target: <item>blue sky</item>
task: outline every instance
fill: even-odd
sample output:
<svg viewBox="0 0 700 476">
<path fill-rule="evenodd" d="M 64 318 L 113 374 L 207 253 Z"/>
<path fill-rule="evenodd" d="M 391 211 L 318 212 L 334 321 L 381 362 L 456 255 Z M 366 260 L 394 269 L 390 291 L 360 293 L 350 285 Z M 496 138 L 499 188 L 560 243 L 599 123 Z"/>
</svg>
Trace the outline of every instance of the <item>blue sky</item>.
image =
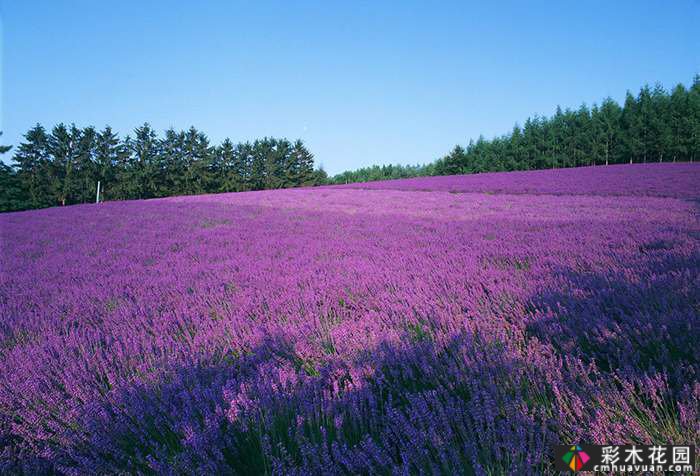
<svg viewBox="0 0 700 476">
<path fill-rule="evenodd" d="M 16 144 L 29 127 L 38 122 L 49 127 L 61 121 L 81 126 L 109 124 L 123 135 L 147 120 L 157 129 L 199 127 L 216 143 L 228 136 L 236 142 L 269 135 L 303 139 L 329 174 L 372 164 L 429 162 L 482 133 L 488 138 L 505 132 L 535 113 L 550 115 L 557 105 L 576 107 L 610 96 L 620 101 L 627 90 L 658 82 L 668 88 L 681 81 L 687 85 L 700 70 L 700 1 L 468 2 L 270 2 L 44 1 L 1 1 L 2 41 L 1 125 L 4 144 Z"/>
</svg>

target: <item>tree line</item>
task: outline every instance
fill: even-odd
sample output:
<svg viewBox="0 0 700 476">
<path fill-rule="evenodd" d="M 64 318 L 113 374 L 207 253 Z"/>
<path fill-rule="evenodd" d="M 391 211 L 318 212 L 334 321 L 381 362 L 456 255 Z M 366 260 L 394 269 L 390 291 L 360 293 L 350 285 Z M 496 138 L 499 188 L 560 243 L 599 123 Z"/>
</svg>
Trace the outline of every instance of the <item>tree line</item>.
<svg viewBox="0 0 700 476">
<path fill-rule="evenodd" d="M 482 136 L 465 146 L 458 145 L 446 156 L 426 165 L 377 165 L 341 173 L 329 179 L 322 169 L 315 169 L 313 156 L 301 141 L 271 138 L 235 144 L 228 139 L 213 147 L 206 135 L 193 127 L 186 131 L 167 130 L 161 139 L 147 122 L 122 140 L 108 125 L 101 132 L 92 127 L 81 128 L 59 124 L 48 131 L 38 124 L 24 135 L 24 141 L 15 148 L 12 165 L 0 164 L 0 211 L 16 210 L 95 201 L 96 181 L 101 182 L 104 200 L 148 198 L 202 193 L 244 191 L 425 176 L 631 163 L 693 161 L 700 159 L 700 75 L 696 75 L 690 88 L 679 83 L 670 93 L 660 85 L 642 87 L 636 96 L 628 92 L 622 106 L 609 97 L 589 108 L 584 104 L 575 110 L 558 108 L 552 117 L 536 116 L 527 119 L 521 128 L 517 123 L 510 133 L 487 140 Z M 0 145 L 0 155 L 11 148 Z"/>
<path fill-rule="evenodd" d="M 416 177 L 420 176 L 433 175 L 433 164 L 425 165 L 408 165 L 391 164 L 387 165 L 376 165 L 362 168 L 351 171 L 346 171 L 331 177 L 330 182 L 336 184 L 344 184 L 349 183 L 396 179 Z"/>
<path fill-rule="evenodd" d="M 636 97 L 628 91 L 623 106 L 608 98 L 590 108 L 584 104 L 575 110 L 558 108 L 552 117 L 535 116 L 527 119 L 522 127 L 516 124 L 511 132 L 490 140 L 481 137 L 465 146 L 458 145 L 447 155 L 430 164 L 419 166 L 392 165 L 368 167 L 336 175 L 332 179 L 333 183 L 359 182 L 430 175 L 464 174 L 485 172 L 540 169 L 612 164 L 675 161 L 697 161 L 700 157 L 700 76 L 696 76 L 690 89 L 679 83 L 670 93 L 659 85 L 642 87 Z"/>
<path fill-rule="evenodd" d="M 100 131 L 92 127 L 79 128 L 74 125 L 58 124 L 48 132 L 40 123 L 29 130 L 14 151 L 11 166 L 0 162 L 0 211 L 6 211 L 95 202 L 97 181 L 101 186 L 101 200 L 139 199 L 191 194 L 256 190 L 315 185 L 328 181 L 325 171 L 314 168 L 314 157 L 300 140 L 291 143 L 288 139 L 267 138 L 235 144 L 227 138 L 219 145 L 212 145 L 205 134 L 193 127 L 186 131 L 167 130 L 160 138 L 153 128 L 147 123 L 135 129 L 134 134 L 121 139 L 109 126 Z M 7 152 L 11 147 L 3 146 L 0 153 Z"/>
</svg>

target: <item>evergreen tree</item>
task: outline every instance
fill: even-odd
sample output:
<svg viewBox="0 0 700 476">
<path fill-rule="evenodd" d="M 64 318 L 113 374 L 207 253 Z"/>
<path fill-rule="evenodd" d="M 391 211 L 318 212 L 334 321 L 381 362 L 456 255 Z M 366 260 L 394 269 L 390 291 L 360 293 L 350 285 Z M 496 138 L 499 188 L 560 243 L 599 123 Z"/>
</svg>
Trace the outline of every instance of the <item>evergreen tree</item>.
<svg viewBox="0 0 700 476">
<path fill-rule="evenodd" d="M 700 75 L 696 75 L 693 84 L 690 89 L 688 95 L 688 142 L 688 158 L 692 163 L 700 157 Z"/>
<path fill-rule="evenodd" d="M 159 152 L 159 143 L 155 132 L 148 123 L 144 123 L 144 125 L 135 129 L 134 134 L 134 139 L 128 144 L 130 151 L 130 160 L 127 170 L 126 179 L 129 183 L 128 189 L 131 193 L 131 198 L 150 198 L 159 196 L 159 191 L 163 180 L 162 171 L 158 166 Z"/>
<path fill-rule="evenodd" d="M 650 135 L 650 149 L 651 159 L 663 162 L 665 153 L 671 149 L 672 133 L 670 123 L 671 116 L 670 105 L 670 97 L 660 84 L 657 84 L 652 91 L 650 99 L 651 116 L 649 121 Z"/>
<path fill-rule="evenodd" d="M 94 158 L 96 147 L 97 133 L 93 127 L 87 127 L 81 130 L 73 126 L 71 132 L 75 146 L 75 153 L 72 172 L 73 176 L 70 186 L 70 193 L 73 203 L 87 203 L 95 200 L 97 179 L 98 180 L 96 164 Z"/>
<path fill-rule="evenodd" d="M 176 131 L 170 127 L 165 133 L 165 137 L 160 143 L 159 149 L 160 153 L 158 162 L 159 168 L 163 168 L 163 176 L 161 182 L 161 188 L 158 193 L 159 197 L 174 194 L 184 194 L 186 189 L 185 181 L 190 179 L 184 174 L 187 167 L 185 148 L 185 133 L 182 131 Z"/>
<path fill-rule="evenodd" d="M 127 151 L 123 144 L 121 143 L 117 134 L 112 131 L 111 127 L 107 126 L 96 136 L 95 153 L 95 163 L 97 179 L 101 182 L 101 198 L 108 199 L 118 198 L 117 191 L 117 173 L 119 165 L 124 162 Z"/>
<path fill-rule="evenodd" d="M 51 165 L 49 151 L 49 138 L 45 130 L 41 125 L 37 124 L 24 135 L 24 142 L 20 143 L 13 158 L 14 164 L 17 170 L 17 179 L 26 196 L 26 208 L 41 208 L 57 204 L 57 197 L 53 195 L 52 178 L 53 169 Z"/>
<path fill-rule="evenodd" d="M 267 164 L 267 156 L 269 152 L 270 145 L 268 139 L 254 141 L 251 148 L 251 171 L 250 182 L 252 190 L 261 190 L 265 188 L 266 180 L 266 174 L 268 169 Z"/>
<path fill-rule="evenodd" d="M 0 161 L 0 212 L 22 210 L 29 207 L 29 202 L 25 194 L 18 175 L 12 167 Z"/>
<path fill-rule="evenodd" d="M 235 173 L 234 165 L 237 152 L 235 146 L 227 137 L 220 146 L 216 147 L 214 153 L 215 157 L 217 176 L 216 180 L 219 185 L 218 191 L 227 192 L 232 192 L 239 191 L 238 188 L 241 176 Z"/>
<path fill-rule="evenodd" d="M 443 158 L 440 164 L 436 166 L 439 171 L 438 174 L 443 175 L 450 175 L 462 173 L 462 165 L 464 161 L 465 151 L 463 147 L 459 145 L 456 145 L 450 154 Z"/>
<path fill-rule="evenodd" d="M 625 154 L 630 164 L 634 162 L 639 162 L 644 150 L 644 145 L 643 121 L 641 112 L 639 107 L 637 101 L 628 90 L 622 112 L 621 120 L 623 135 L 622 134 L 625 150 Z"/>
<path fill-rule="evenodd" d="M 595 116 L 594 121 L 599 126 L 597 130 L 602 144 L 602 155 L 605 165 L 609 165 L 610 162 L 616 163 L 618 155 L 618 145 L 620 141 L 620 122 L 622 114 L 622 110 L 618 104 L 610 98 L 605 98 Z"/>
<path fill-rule="evenodd" d="M 304 145 L 300 139 L 294 142 L 290 155 L 292 164 L 289 180 L 293 186 L 301 186 L 312 185 L 314 182 L 314 161 L 313 156 Z"/>
<path fill-rule="evenodd" d="M 71 191 L 75 189 L 74 183 L 75 177 L 73 171 L 73 166 L 75 151 L 75 140 L 79 133 L 74 124 L 69 130 L 62 122 L 53 128 L 48 140 L 48 145 L 49 153 L 52 158 L 51 163 L 50 183 L 51 193 L 59 204 L 64 205 L 71 203 Z"/>
<path fill-rule="evenodd" d="M 285 140 L 279 140 L 272 138 L 266 138 L 259 143 L 260 151 L 262 155 L 264 163 L 263 189 L 276 189 L 288 186 L 288 178 L 292 172 L 293 168 L 287 159 L 291 147 L 289 141 Z"/>
<path fill-rule="evenodd" d="M 650 89 L 646 84 L 641 90 L 637 98 L 638 116 L 636 133 L 638 137 L 638 142 L 641 147 L 641 154 L 642 162 L 646 164 L 655 148 L 654 142 L 655 138 L 652 128 L 653 108 L 652 97 Z"/>
<path fill-rule="evenodd" d="M 12 149 L 12 148 L 11 144 L 10 146 L 0 145 L 0 155 L 4 154 L 6 153 Z M 0 136 L 2 136 L 3 132 L 1 130 L 0 132 Z"/>
<path fill-rule="evenodd" d="M 207 188 L 211 179 L 211 172 L 212 150 L 206 135 L 198 131 L 193 126 L 184 135 L 184 160 L 183 181 L 181 193 L 186 194 L 192 194 L 203 193 Z"/>
<path fill-rule="evenodd" d="M 236 152 L 234 158 L 233 170 L 240 176 L 240 189 L 236 191 L 246 191 L 253 190 L 252 175 L 252 164 L 254 155 L 251 142 L 239 143 L 235 148 Z"/>
<path fill-rule="evenodd" d="M 120 145 L 125 153 L 118 155 L 115 167 L 115 182 L 111 190 L 111 195 L 113 199 L 124 200 L 138 198 L 137 195 L 138 192 L 136 184 L 134 169 L 134 161 L 132 155 L 132 143 L 133 141 L 128 134 L 122 141 Z"/>
<path fill-rule="evenodd" d="M 19 177 L 14 167 L 7 165 L 0 161 L 0 212 L 19 210 L 27 208 L 28 204 L 27 198 L 24 193 Z M 11 150 L 12 146 L 8 146 L 0 145 L 0 155 L 4 154 Z M 2 131 L 0 131 L 0 136 L 2 135 Z"/>
<path fill-rule="evenodd" d="M 668 152 L 673 162 L 680 160 L 684 160 L 688 155 L 692 123 L 689 112 L 688 101 L 688 92 L 682 84 L 678 84 L 672 91 L 669 101 L 669 134 L 670 138 L 668 146 Z"/>
</svg>

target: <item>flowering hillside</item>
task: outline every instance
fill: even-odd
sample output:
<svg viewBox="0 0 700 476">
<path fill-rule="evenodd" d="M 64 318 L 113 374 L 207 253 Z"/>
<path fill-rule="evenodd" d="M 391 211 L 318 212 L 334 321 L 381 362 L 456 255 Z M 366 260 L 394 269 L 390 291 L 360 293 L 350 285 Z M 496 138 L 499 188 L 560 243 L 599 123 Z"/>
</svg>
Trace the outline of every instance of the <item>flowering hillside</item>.
<svg viewBox="0 0 700 476">
<path fill-rule="evenodd" d="M 659 164 L 644 164 L 600 166 L 531 171 L 503 172 L 468 175 L 454 175 L 347 184 L 338 187 L 350 188 L 445 191 L 450 192 L 473 192 L 525 194 L 588 195 L 624 196 L 651 196 L 685 198 L 696 198 L 700 187 L 700 165 L 692 163 L 663 163 Z"/>
<path fill-rule="evenodd" d="M 0 215 L 0 472 L 62 473 L 409 474 L 538 474 L 551 471 L 551 443 L 690 443 L 700 441 L 700 166 L 689 164 L 655 165 L 428 178 L 337 187 L 209 195 L 76 206 Z"/>
</svg>

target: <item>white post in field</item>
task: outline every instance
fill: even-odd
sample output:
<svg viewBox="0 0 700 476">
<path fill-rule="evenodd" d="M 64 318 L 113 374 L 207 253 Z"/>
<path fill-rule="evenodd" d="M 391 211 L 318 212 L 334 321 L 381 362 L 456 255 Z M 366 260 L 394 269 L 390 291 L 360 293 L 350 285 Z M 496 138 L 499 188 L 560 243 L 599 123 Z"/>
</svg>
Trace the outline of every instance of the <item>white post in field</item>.
<svg viewBox="0 0 700 476">
<path fill-rule="evenodd" d="M 98 180 L 97 185 L 96 202 L 94 203 L 99 203 L 100 195 L 100 180 L 99 182 Z"/>
</svg>

